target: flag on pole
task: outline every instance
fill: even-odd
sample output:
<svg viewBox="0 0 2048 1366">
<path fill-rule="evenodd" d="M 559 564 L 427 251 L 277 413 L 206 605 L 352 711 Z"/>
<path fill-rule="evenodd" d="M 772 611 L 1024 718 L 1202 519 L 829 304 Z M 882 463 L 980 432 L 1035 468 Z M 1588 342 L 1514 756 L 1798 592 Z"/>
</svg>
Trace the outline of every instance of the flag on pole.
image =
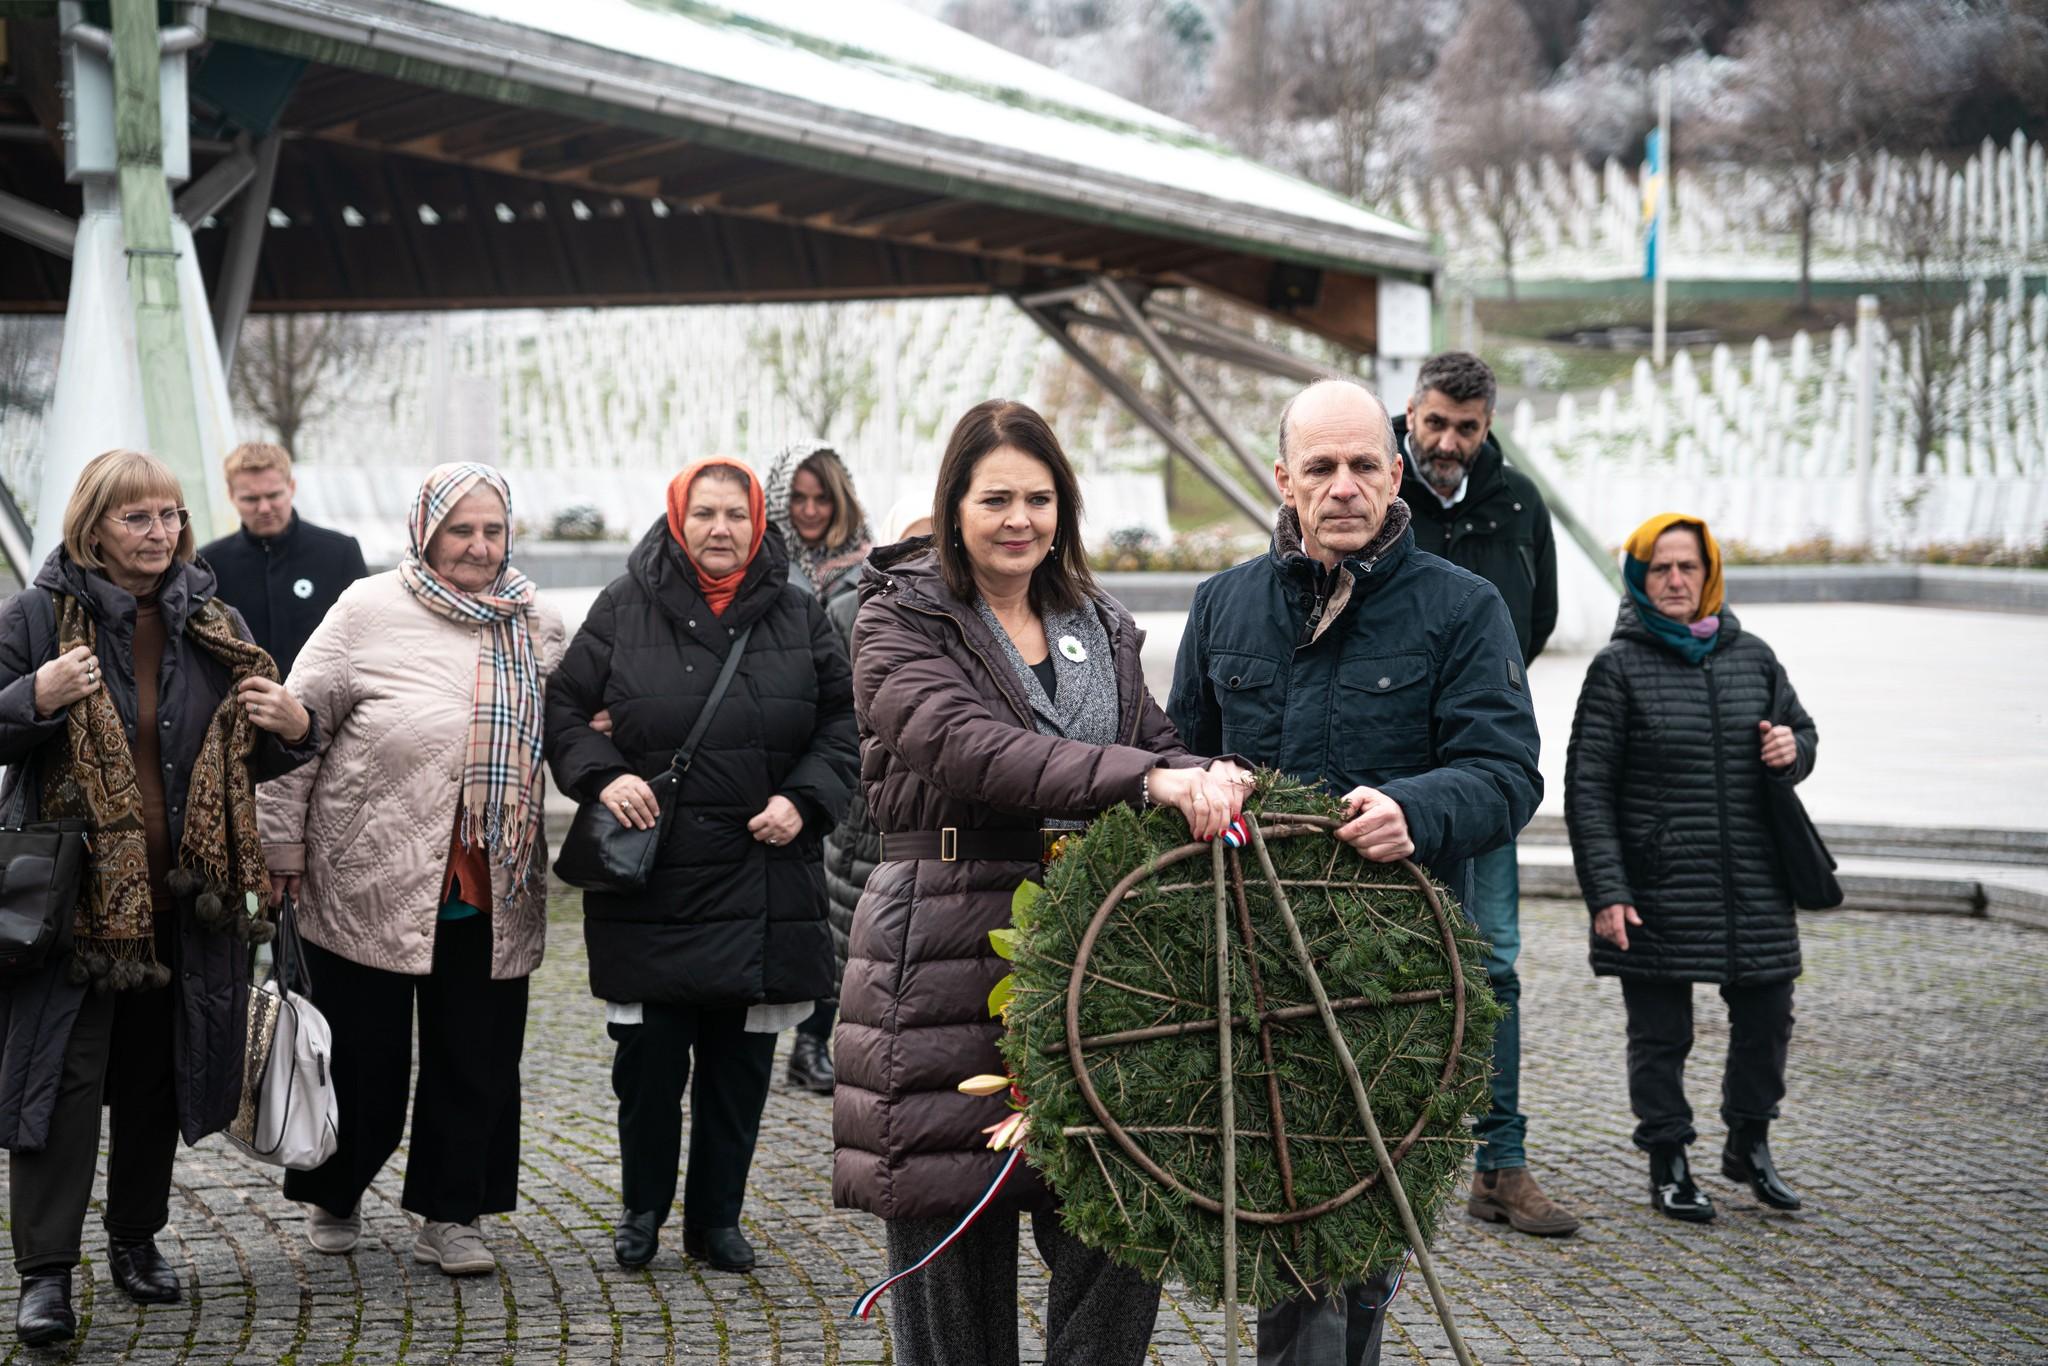
<svg viewBox="0 0 2048 1366">
<path fill-rule="evenodd" d="M 1664 161 L 1660 130 L 1652 128 L 1646 136 L 1645 157 L 1642 174 L 1642 222 L 1646 229 L 1644 280 L 1654 282 L 1664 206 Z"/>
</svg>

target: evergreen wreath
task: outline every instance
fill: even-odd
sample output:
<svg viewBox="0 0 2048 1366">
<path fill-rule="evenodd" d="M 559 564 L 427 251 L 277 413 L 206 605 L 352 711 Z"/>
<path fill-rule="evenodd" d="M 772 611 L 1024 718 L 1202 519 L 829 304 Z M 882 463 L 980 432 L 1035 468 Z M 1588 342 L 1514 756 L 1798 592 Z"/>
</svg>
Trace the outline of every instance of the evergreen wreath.
<svg viewBox="0 0 2048 1366">
<path fill-rule="evenodd" d="M 1028 1157 L 1060 1195 L 1069 1232 L 1152 1279 L 1175 1279 L 1208 1298 L 1270 1306 L 1319 1283 L 1344 1285 L 1402 1260 L 1408 1241 L 1399 1209 L 1385 1188 L 1351 1081 L 1325 1023 L 1341 1031 L 1425 1242 L 1469 1157 L 1468 1119 L 1487 1103 L 1492 1034 L 1500 1015 L 1483 970 L 1481 941 L 1448 893 L 1408 865 L 1371 864 L 1329 834 L 1343 818 L 1341 803 L 1281 775 L 1262 772 L 1244 811 L 1258 832 L 1245 849 L 1193 845 L 1177 811 L 1116 808 L 1064 843 L 1041 889 L 1027 882 L 1016 897 L 1015 930 L 995 937 L 1017 968 L 990 1001 L 1008 1017 L 1004 1049 L 1022 1112 L 992 1146 L 1027 1140 Z M 1269 860 L 1324 992 L 1320 1006 L 1267 873 Z M 1229 1023 L 1219 1021 L 1218 916 L 1225 922 Z M 1236 1266 L 1225 1268 L 1225 1174 L 1234 1192 Z M 1080 1068 L 1069 1054 L 1069 1011 L 1082 1039 Z M 1226 1034 L 1231 1067 L 1220 1067 Z"/>
</svg>

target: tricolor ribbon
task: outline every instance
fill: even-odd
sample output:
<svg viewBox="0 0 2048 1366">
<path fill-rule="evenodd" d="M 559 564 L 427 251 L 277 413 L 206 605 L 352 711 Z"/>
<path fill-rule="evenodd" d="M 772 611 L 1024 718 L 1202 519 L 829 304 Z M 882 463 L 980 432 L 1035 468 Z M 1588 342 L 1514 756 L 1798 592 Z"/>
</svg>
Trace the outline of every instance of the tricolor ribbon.
<svg viewBox="0 0 2048 1366">
<path fill-rule="evenodd" d="M 1011 1149 L 1008 1157 L 992 1183 L 956 1226 L 916 1262 L 869 1288 L 856 1303 L 848 1316 L 860 1319 L 868 1318 L 879 1299 L 898 1282 L 924 1269 L 965 1233 L 993 1202 L 1023 1158 L 1024 1150 L 1018 1147 Z"/>
<path fill-rule="evenodd" d="M 1240 816 L 1226 826 L 1220 837 L 1229 848 L 1244 848 L 1249 842 L 1249 833 L 1244 818 Z"/>
</svg>

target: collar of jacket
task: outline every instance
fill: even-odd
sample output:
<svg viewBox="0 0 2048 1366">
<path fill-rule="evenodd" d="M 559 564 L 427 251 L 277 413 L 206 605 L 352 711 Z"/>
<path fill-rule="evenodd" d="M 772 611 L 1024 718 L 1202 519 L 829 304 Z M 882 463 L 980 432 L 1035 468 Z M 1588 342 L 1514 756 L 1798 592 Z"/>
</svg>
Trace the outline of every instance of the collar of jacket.
<svg viewBox="0 0 2048 1366">
<path fill-rule="evenodd" d="M 711 611 L 698 583 L 696 571 L 670 533 L 665 513 L 650 526 L 628 557 L 627 572 L 676 625 L 680 627 Z M 711 617 L 718 625 L 730 628 L 755 621 L 769 610 L 788 580 L 789 560 L 780 534 L 771 525 L 765 532 L 761 546 L 724 615 Z M 710 620 L 701 629 L 708 631 Z"/>
<path fill-rule="evenodd" d="M 1611 634 L 1611 640 L 1627 640 L 1653 646 L 1664 652 L 1668 649 L 1643 624 L 1632 600 L 1625 595 L 1621 601 L 1615 626 Z M 1737 615 L 1725 604 L 1718 615 L 1720 622 L 1720 644 L 1715 653 L 1723 652 L 1743 631 Z"/>
<path fill-rule="evenodd" d="M 951 619 L 1027 729 L 1036 727 L 1029 698 L 977 608 L 953 595 L 940 573 L 929 534 L 874 549 L 861 567 L 860 600 L 864 604 L 879 597 L 893 597 L 910 610 Z M 1142 669 L 1125 668 L 1126 652 L 1135 652 L 1126 628 L 1136 625 L 1122 606 L 1097 590 L 1092 602 L 1108 636 L 1117 685 L 1119 735 L 1126 731 L 1139 703 L 1136 687 L 1142 687 Z"/>
<path fill-rule="evenodd" d="M 52 551 L 35 577 L 35 585 L 50 592 L 81 598 L 97 627 L 126 639 L 133 631 L 137 604 L 134 596 L 103 575 L 74 563 L 61 545 Z M 177 636 L 193 613 L 215 596 L 215 576 L 202 560 L 173 563 L 158 591 L 159 606 L 167 635 Z"/>
<path fill-rule="evenodd" d="M 293 541 L 300 526 L 300 518 L 295 508 L 285 529 L 275 536 L 266 538 L 257 536 L 247 530 L 246 526 L 238 526 L 238 535 L 249 545 L 266 552 L 285 548 Z"/>
<path fill-rule="evenodd" d="M 1313 601 L 1296 632 L 1298 648 L 1315 642 L 1342 616 L 1357 592 L 1368 592 L 1391 575 L 1414 545 L 1410 510 L 1398 496 L 1390 502 L 1380 530 L 1367 546 L 1340 561 L 1341 575 L 1305 552 L 1298 516 L 1293 508 L 1283 505 L 1278 514 L 1269 559 L 1282 580 L 1294 580 L 1313 595 Z M 1303 628 L 1310 630 L 1306 640 L 1300 637 Z M 1307 613 L 1317 614 L 1311 624 Z"/>
<path fill-rule="evenodd" d="M 1403 453 L 1403 477 L 1400 496 L 1409 506 L 1413 515 L 1440 521 L 1448 521 L 1474 514 L 1488 500 L 1508 492 L 1504 453 L 1490 432 L 1469 469 L 1466 496 L 1448 509 L 1407 455 L 1408 437 L 1404 415 L 1394 417 L 1397 449 Z"/>
</svg>

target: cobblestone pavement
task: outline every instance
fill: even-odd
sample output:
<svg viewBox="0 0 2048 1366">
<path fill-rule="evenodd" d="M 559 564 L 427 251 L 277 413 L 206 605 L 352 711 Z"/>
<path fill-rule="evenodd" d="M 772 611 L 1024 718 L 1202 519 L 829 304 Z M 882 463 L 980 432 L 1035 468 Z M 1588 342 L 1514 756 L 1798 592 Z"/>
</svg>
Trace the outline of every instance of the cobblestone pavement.
<svg viewBox="0 0 2048 1366">
<path fill-rule="evenodd" d="M 1546 1186 L 1587 1220 L 1577 1238 L 1545 1242 L 1451 1216 L 1437 1252 L 1467 1340 L 1481 1361 L 2048 1361 L 2048 1184 L 2041 1173 L 2048 1120 L 2048 934 L 1988 922 L 1850 913 L 1808 918 L 1788 1105 L 1774 1136 L 1782 1166 L 1809 1202 L 1804 1214 L 1772 1214 L 1713 1174 L 1704 1179 L 1723 1215 L 1704 1229 L 1658 1220 L 1647 1212 L 1644 1163 L 1629 1147 L 1619 990 L 1586 974 L 1581 910 L 1533 903 L 1525 913 L 1525 1084 L 1535 1168 Z M 579 935 L 565 907 L 536 986 L 526 1054 L 525 1177 L 520 1211 L 485 1223 L 502 1263 L 498 1276 L 453 1282 L 412 1262 L 396 1161 L 366 1199 L 366 1240 L 353 1258 L 326 1258 L 305 1247 L 300 1212 L 277 1195 L 274 1176 L 215 1140 L 181 1155 L 166 1246 L 191 1291 L 182 1305 L 139 1310 L 109 1286 L 96 1219 L 89 1221 L 76 1360 L 249 1362 L 544 1361 L 888 1362 L 886 1325 L 847 1320 L 847 1305 L 882 1265 L 879 1225 L 829 1206 L 829 1103 L 778 1088 L 770 1103 L 745 1216 L 762 1264 L 749 1278 L 714 1274 L 680 1257 L 677 1220 L 650 1270 L 627 1274 L 612 1263 L 609 1236 L 620 1188 L 601 1012 L 586 994 Z M 1168 1364 L 1221 1361 L 1221 1314 L 1169 1294 L 1158 1321 L 1154 1359 Z M 1706 1168 L 1722 1135 L 1712 1102 L 1726 1036 L 1718 1000 L 1703 991 L 1692 1084 Z M 1451 1360 L 1418 1276 L 1397 1303 L 1387 1360 Z M 1027 1358 L 1041 1349 L 1042 1276 L 1030 1266 L 1023 1290 Z M 65 1359 L 19 1349 L 8 1360 Z"/>
</svg>

